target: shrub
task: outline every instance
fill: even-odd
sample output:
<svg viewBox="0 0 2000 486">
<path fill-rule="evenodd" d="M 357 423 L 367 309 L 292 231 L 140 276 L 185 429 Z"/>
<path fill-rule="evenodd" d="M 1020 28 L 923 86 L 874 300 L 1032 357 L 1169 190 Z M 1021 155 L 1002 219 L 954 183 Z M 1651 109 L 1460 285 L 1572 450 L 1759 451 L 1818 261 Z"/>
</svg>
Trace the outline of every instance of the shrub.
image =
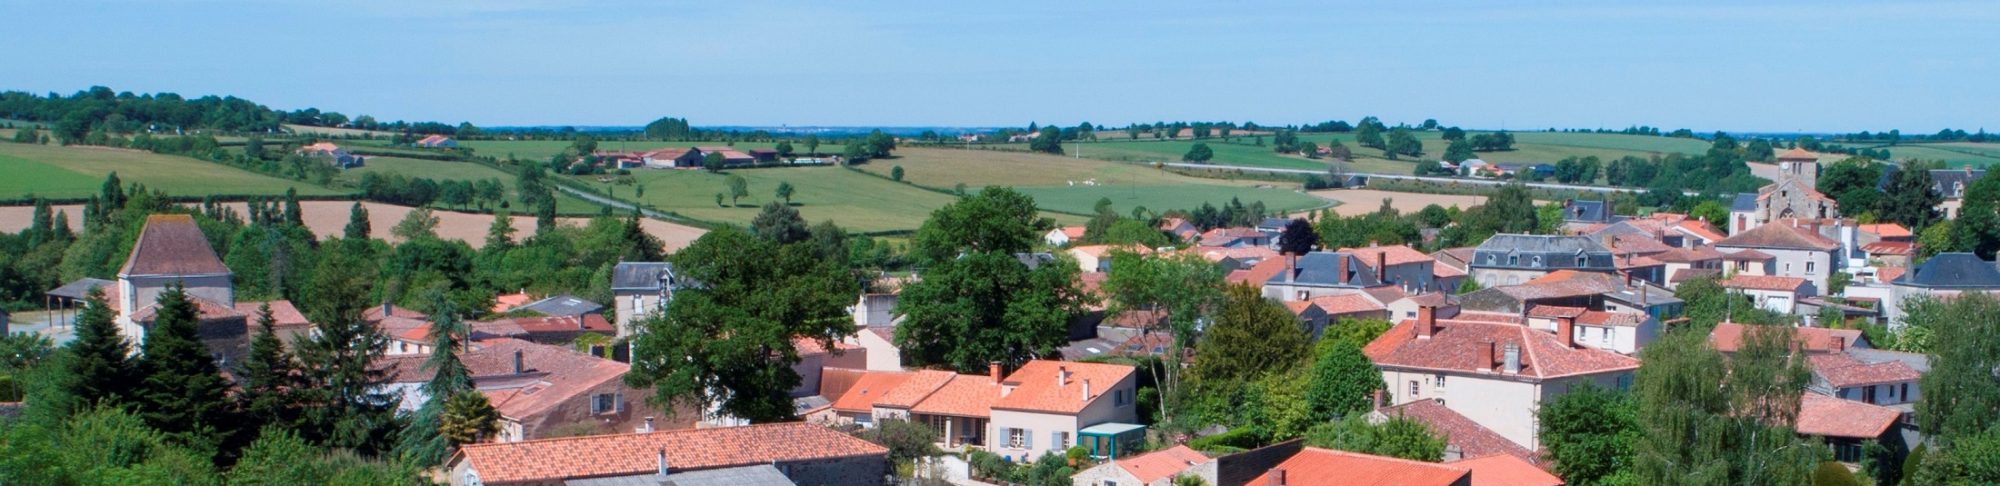
<svg viewBox="0 0 2000 486">
<path fill-rule="evenodd" d="M 1263 445 L 1267 438 L 1262 430 L 1255 427 L 1239 427 L 1225 432 L 1195 439 L 1188 443 L 1189 447 L 1197 450 L 1208 451 L 1223 448 L 1229 448 L 1246 450 L 1255 448 Z"/>
<path fill-rule="evenodd" d="M 1829 461 L 1820 464 L 1812 474 L 1812 485 L 1817 486 L 1861 486 L 1861 482 L 1843 465 L 1837 462 Z"/>
</svg>

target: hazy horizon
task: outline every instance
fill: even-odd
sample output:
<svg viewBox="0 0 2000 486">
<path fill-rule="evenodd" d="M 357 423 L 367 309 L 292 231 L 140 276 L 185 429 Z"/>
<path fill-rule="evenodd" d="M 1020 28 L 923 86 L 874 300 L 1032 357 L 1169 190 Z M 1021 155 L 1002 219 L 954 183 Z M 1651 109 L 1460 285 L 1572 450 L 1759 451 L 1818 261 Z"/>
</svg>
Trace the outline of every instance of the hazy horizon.
<svg viewBox="0 0 2000 486">
<path fill-rule="evenodd" d="M 522 0 L 421 3 L 380 1 L 256 3 L 236 0 L 31 2 L 4 0 L 17 41 L 0 71 L 1 89 L 68 94 L 99 84 L 121 91 L 233 95 L 285 110 L 309 107 L 388 120 L 470 122 L 483 126 L 635 126 L 668 115 L 702 126 L 910 126 L 977 127 L 1210 120 L 1282 125 L 1377 116 L 1391 124 L 1437 119 L 1443 124 L 1482 129 L 1615 128 L 1638 125 L 1709 132 L 1813 132 L 1977 130 L 2000 118 L 2000 63 L 1976 46 L 2000 44 L 2000 7 L 1978 2 L 1700 3 L 1669 6 L 1563 2 L 1524 6 L 1466 2 L 1408 5 L 1281 3 L 1074 4 L 1035 1 L 990 5 L 896 1 L 844 6 L 782 2 L 678 3 Z"/>
</svg>

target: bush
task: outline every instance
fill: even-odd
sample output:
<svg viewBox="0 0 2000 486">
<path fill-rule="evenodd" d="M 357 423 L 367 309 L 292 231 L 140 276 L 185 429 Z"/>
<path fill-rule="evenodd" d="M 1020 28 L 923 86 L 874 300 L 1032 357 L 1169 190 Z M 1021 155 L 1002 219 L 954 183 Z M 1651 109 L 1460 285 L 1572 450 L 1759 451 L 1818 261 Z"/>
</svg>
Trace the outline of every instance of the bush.
<svg viewBox="0 0 2000 486">
<path fill-rule="evenodd" d="M 1820 464 L 1812 475 L 1812 486 L 1861 486 L 1861 482 L 1843 465 L 1837 462 L 1829 461 Z"/>
<path fill-rule="evenodd" d="M 1004 458 L 996 454 L 982 450 L 974 450 L 968 456 L 967 461 L 971 469 L 971 475 L 977 478 L 997 482 L 1012 482 L 1015 477 L 1013 465 Z"/>
<path fill-rule="evenodd" d="M 1247 450 L 1262 446 L 1267 439 L 1266 434 L 1260 429 L 1256 427 L 1239 427 L 1222 433 L 1198 438 L 1187 443 L 1189 447 L 1197 450 L 1206 451 L 1222 448 L 1230 448 Z"/>
<path fill-rule="evenodd" d="M 1910 484 L 1913 477 L 1921 466 L 1927 453 L 1927 446 L 1923 444 L 1918 444 L 1904 459 L 1901 470 L 1903 484 Z"/>
</svg>

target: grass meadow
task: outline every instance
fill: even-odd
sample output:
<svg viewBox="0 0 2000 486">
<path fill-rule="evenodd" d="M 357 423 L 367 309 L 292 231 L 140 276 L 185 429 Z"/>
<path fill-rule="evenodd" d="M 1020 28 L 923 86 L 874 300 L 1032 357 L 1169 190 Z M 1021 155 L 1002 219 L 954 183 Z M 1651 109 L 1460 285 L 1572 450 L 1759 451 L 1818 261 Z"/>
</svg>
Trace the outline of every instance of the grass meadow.
<svg viewBox="0 0 2000 486">
<path fill-rule="evenodd" d="M 518 200 L 516 176 L 476 163 L 403 158 L 397 157 L 378 156 L 367 158 L 364 166 L 342 172 L 340 179 L 351 185 L 357 185 L 362 176 L 369 173 L 396 173 L 411 177 L 423 177 L 435 180 L 468 180 L 499 179 L 507 189 L 507 199 L 511 201 Z M 601 206 L 558 192 L 557 209 L 560 214 L 594 214 L 600 210 Z M 527 215 L 531 208 L 515 207 L 513 212 Z"/>
<path fill-rule="evenodd" d="M 0 191 L 0 197 L 22 197 L 30 195 L 61 198 L 84 197 L 99 193 L 106 176 L 115 171 L 122 181 L 141 183 L 172 195 L 200 196 L 214 194 L 244 195 L 248 194 L 277 195 L 293 187 L 302 195 L 338 194 L 342 192 L 308 183 L 264 175 L 206 161 L 125 149 L 0 143 Z"/>
</svg>

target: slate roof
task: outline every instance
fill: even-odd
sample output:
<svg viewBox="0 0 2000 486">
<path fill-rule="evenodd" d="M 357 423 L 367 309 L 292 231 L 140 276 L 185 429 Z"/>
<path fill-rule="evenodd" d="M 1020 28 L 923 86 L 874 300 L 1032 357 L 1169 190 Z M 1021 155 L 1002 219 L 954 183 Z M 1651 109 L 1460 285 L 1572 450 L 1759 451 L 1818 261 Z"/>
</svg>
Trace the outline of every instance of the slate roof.
<svg viewBox="0 0 2000 486">
<path fill-rule="evenodd" d="M 144 227 L 125 263 L 117 274 L 121 276 L 192 276 L 231 275 L 230 271 L 220 260 L 191 216 L 183 214 L 156 214 L 148 217 Z"/>
<path fill-rule="evenodd" d="M 1981 259 L 1974 254 L 1954 252 L 1938 254 L 1913 267 L 1899 278 L 1893 280 L 1893 284 L 1914 287 L 1958 289 L 1981 289 L 2000 288 L 2000 269 L 1996 269 L 1995 264 Z"/>
<path fill-rule="evenodd" d="M 1755 212 L 1757 208 L 1758 193 L 1737 193 L 1731 203 L 1730 212 Z"/>
<path fill-rule="evenodd" d="M 1845 353 L 1828 353 L 1810 356 L 1809 360 L 1815 374 L 1819 375 L 1835 388 L 1842 388 L 1895 383 L 1915 382 L 1921 375 L 1917 370 L 1902 362 L 1892 360 L 1873 363 L 1866 363 Z"/>
<path fill-rule="evenodd" d="M 1803 228 L 1796 228 L 1791 225 L 1774 222 L 1728 237 L 1714 245 L 1720 247 L 1831 251 L 1838 247 L 1837 243 Z"/>
<path fill-rule="evenodd" d="M 1599 270 L 1611 270 L 1614 266 L 1612 253 L 1592 237 L 1581 236 L 1530 235 L 1524 234 L 1496 234 L 1475 248 L 1474 258 L 1468 265 L 1477 268 L 1497 268 L 1543 270 L 1571 268 L 1579 268 Z M 1578 257 L 1586 258 L 1581 266 L 1577 261 Z M 1536 264 L 1536 256 L 1542 257 L 1540 263 Z M 1517 259 L 1510 259 L 1514 256 L 1521 256 Z"/>
<path fill-rule="evenodd" d="M 1941 169 L 1931 170 L 1929 174 L 1933 181 L 1933 190 L 1946 199 L 1960 199 L 1963 195 L 1963 190 L 1970 187 L 1977 180 L 1985 175 L 1986 170 L 1977 170 L 1969 168 L 1957 169 Z"/>
<path fill-rule="evenodd" d="M 611 290 L 636 290 L 657 291 L 662 290 L 673 275 L 672 263 L 662 262 L 620 262 L 614 266 L 611 284 Z"/>
<path fill-rule="evenodd" d="M 1478 312 L 1463 312 L 1456 318 L 1436 320 L 1436 330 L 1431 338 L 1425 339 L 1416 336 L 1416 319 L 1404 320 L 1371 342 L 1363 350 L 1378 366 L 1465 373 L 1486 373 L 1498 363 L 1478 363 L 1478 347 L 1493 346 L 1495 362 L 1501 360 L 1505 344 L 1512 343 L 1520 347 L 1520 378 L 1534 380 L 1632 370 L 1640 366 L 1637 359 L 1598 349 L 1564 346 L 1552 332 L 1533 329 L 1518 323 L 1479 320 Z"/>
<path fill-rule="evenodd" d="M 1015 387 L 993 404 L 991 408 L 1063 414 L 1075 414 L 1096 400 L 1101 399 L 1123 380 L 1135 373 L 1135 368 L 1127 365 L 1041 360 L 1032 360 L 1002 380 L 1001 385 Z M 1084 396 L 1081 391 L 1083 380 L 1089 380 L 1093 388 L 1089 397 Z M 1069 374 L 1068 380 L 1058 382 L 1058 370 L 1066 370 Z"/>
<path fill-rule="evenodd" d="M 1586 200 L 1577 200 L 1573 199 L 1567 201 L 1563 213 L 1565 222 L 1607 222 L 1611 220 L 1611 209 L 1604 201 Z"/>
<path fill-rule="evenodd" d="M 1864 439 L 1876 439 L 1883 435 L 1901 417 L 1901 412 L 1894 409 L 1855 401 L 1836 398 L 1809 392 L 1803 394 L 1795 428 L 1796 432 L 1801 435 Z"/>
<path fill-rule="evenodd" d="M 1299 257 L 1289 281 L 1284 268 L 1285 257 L 1266 260 L 1279 262 L 1279 271 L 1265 281 L 1266 285 L 1276 284 L 1343 287 L 1367 287 L 1379 285 L 1374 262 L 1360 259 L 1349 253 L 1316 251 Z M 1346 269 L 1349 275 L 1344 278 L 1339 272 L 1341 260 L 1346 260 Z"/>
<path fill-rule="evenodd" d="M 614 434 L 534 440 L 520 442 L 468 444 L 453 459 L 468 462 L 484 484 L 519 482 L 554 483 L 563 479 L 634 475 L 657 471 L 659 452 L 664 451 L 671 469 L 693 471 L 799 461 L 870 456 L 886 456 L 888 449 L 823 426 L 798 422 L 704 428 L 625 434 Z"/>
<path fill-rule="evenodd" d="M 1489 456 L 1496 454 L 1508 455 L 1533 460 L 1535 453 L 1486 427 L 1433 400 L 1418 400 L 1400 405 L 1379 409 L 1378 413 L 1391 417 L 1402 416 L 1424 423 L 1436 432 L 1446 437 L 1449 446 L 1458 449 L 1462 457 L 1468 458 Z"/>
<path fill-rule="evenodd" d="M 1174 447 L 1114 461 L 1116 466 L 1124 470 L 1142 484 L 1149 484 L 1155 481 L 1174 477 L 1197 465 L 1208 463 L 1215 460 L 1184 445 L 1176 445 Z"/>
<path fill-rule="evenodd" d="M 514 310 L 524 310 L 548 316 L 578 316 L 599 311 L 603 309 L 602 305 L 571 295 L 565 294 L 550 297 L 518 307 Z"/>
<path fill-rule="evenodd" d="M 1285 486 L 1438 486 L 1462 484 L 1470 479 L 1471 471 L 1461 466 L 1424 462 L 1311 447 L 1305 447 L 1272 469 L 1246 483 L 1254 485 L 1281 484 L 1274 478 L 1282 471 Z"/>
<path fill-rule="evenodd" d="M 1798 341 L 1806 352 L 1827 352 L 1831 350 L 1834 338 L 1843 338 L 1845 343 L 1842 347 L 1853 348 L 1864 339 L 1861 331 L 1853 329 L 1833 329 L 1813 327 L 1774 326 L 1773 329 L 1781 329 L 1793 334 L 1793 340 Z M 1747 327 L 1757 325 L 1748 325 L 1731 322 L 1720 322 L 1712 329 L 1709 338 L 1711 346 L 1720 352 L 1733 353 L 1740 349 L 1743 344 L 1744 332 Z"/>
</svg>

